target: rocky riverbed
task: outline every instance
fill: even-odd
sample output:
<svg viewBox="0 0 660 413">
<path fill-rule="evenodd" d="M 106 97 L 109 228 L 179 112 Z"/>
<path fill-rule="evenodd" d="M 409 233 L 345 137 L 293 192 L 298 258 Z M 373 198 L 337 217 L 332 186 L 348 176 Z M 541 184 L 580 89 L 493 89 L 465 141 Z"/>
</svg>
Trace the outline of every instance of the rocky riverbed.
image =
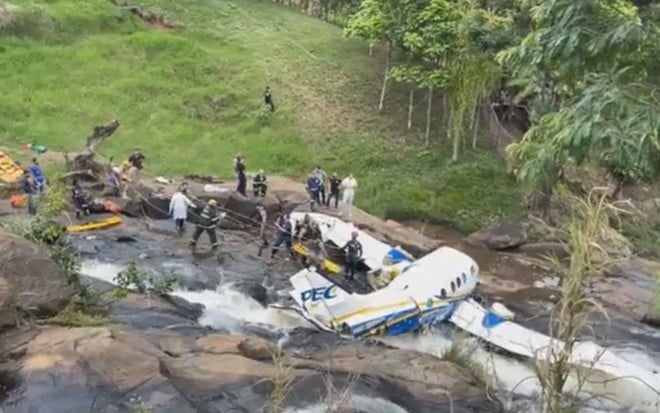
<svg viewBox="0 0 660 413">
<path fill-rule="evenodd" d="M 224 190 L 228 185 L 214 183 L 212 188 L 194 184 L 192 190 L 202 198 L 217 197 L 236 215 L 224 234 L 219 257 L 191 257 L 184 238 L 175 238 L 170 220 L 125 217 L 123 225 L 108 230 L 85 233 L 71 238 L 83 261 L 83 270 L 100 290 L 108 288 L 116 273 L 132 260 L 142 268 L 177 275 L 178 289 L 167 299 L 132 294 L 113 303 L 111 324 L 95 327 L 68 328 L 42 324 L 39 320 L 62 309 L 72 292 L 58 276 L 55 264 L 33 245 L 6 232 L 1 232 L 3 266 L 0 275 L 0 299 L 3 333 L 0 337 L 2 400 L 0 406 L 4 412 L 133 412 L 148 408 L 155 412 L 260 412 L 269 404 L 280 403 L 292 412 L 326 411 L 325 405 L 352 412 L 447 412 L 451 403 L 454 412 L 494 412 L 504 407 L 486 394 L 486 387 L 493 389 L 493 375 L 507 391 L 532 371 L 527 364 L 501 356 L 488 355 L 475 343 L 470 357 L 496 365 L 496 371 L 489 370 L 488 387 L 465 363 L 439 358 L 452 342 L 453 332 L 445 330 L 375 342 L 349 343 L 311 329 L 302 319 L 266 307 L 269 303 L 285 301 L 289 275 L 298 269 L 297 264 L 282 259 L 271 261 L 257 256 L 258 244 L 250 225 L 251 203 Z M 517 312 L 517 321 L 546 333 L 552 304 L 560 295 L 552 274 L 535 264 L 533 253 L 498 253 L 474 246 L 446 231 L 426 237 L 410 227 L 376 218 L 357 210 L 353 222 L 376 235 L 421 255 L 443 242 L 470 253 L 480 264 L 485 282 L 479 292 L 489 300 L 500 300 Z M 626 262 L 594 285 L 616 285 L 605 293 L 592 285 L 589 290 L 607 304 L 614 316 L 596 330 L 611 344 L 647 367 L 660 360 L 659 331 L 644 325 L 644 278 L 651 263 L 636 260 L 638 267 Z M 272 184 L 275 197 L 266 201 L 270 211 L 304 201 L 303 191 L 297 184 L 284 181 Z M 143 193 L 139 206 L 155 218 L 175 184 L 152 185 L 149 193 Z M 531 386 L 516 398 L 533 397 L 535 387 Z M 622 288 L 628 282 L 640 290 Z M 624 298 L 623 291 L 632 296 L 631 304 Z M 507 407 L 520 412 L 518 403 Z"/>
</svg>

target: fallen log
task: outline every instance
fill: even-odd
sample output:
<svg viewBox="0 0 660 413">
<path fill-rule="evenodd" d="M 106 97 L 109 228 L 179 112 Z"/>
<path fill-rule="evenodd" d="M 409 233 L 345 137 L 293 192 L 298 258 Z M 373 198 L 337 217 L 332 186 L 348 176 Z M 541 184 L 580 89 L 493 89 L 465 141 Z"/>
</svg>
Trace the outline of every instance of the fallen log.
<svg viewBox="0 0 660 413">
<path fill-rule="evenodd" d="M 65 153 L 65 160 L 67 164 L 67 168 L 74 176 L 78 176 L 79 179 L 95 181 L 102 180 L 105 175 L 110 171 L 110 166 L 94 160 L 94 157 L 99 146 L 118 129 L 121 123 L 117 120 L 113 120 L 107 124 L 95 126 L 92 133 L 87 139 L 85 146 L 77 156 L 71 162 Z"/>
</svg>

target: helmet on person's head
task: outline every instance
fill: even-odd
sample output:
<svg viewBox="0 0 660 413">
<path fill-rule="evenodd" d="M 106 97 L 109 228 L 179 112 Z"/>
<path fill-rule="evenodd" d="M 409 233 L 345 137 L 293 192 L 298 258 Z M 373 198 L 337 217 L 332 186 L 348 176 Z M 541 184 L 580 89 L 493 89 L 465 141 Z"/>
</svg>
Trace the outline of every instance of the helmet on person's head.
<svg viewBox="0 0 660 413">
<path fill-rule="evenodd" d="M 261 169 L 258 171 L 260 172 L 258 173 L 263 175 L 264 174 L 264 170 L 262 169 Z"/>
<path fill-rule="evenodd" d="M 208 205 L 213 207 L 217 206 L 217 201 L 215 199 L 211 199 L 208 201 Z"/>
</svg>

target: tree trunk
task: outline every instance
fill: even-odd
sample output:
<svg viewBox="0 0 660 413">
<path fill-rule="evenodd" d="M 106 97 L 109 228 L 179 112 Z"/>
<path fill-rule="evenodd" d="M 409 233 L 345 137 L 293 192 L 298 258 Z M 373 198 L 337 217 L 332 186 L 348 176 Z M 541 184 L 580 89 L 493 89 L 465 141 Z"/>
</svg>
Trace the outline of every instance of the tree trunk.
<svg viewBox="0 0 660 413">
<path fill-rule="evenodd" d="M 372 57 L 373 55 L 374 44 L 373 43 L 369 43 L 369 56 Z"/>
<path fill-rule="evenodd" d="M 431 126 L 432 105 L 433 91 L 433 87 L 429 87 L 428 92 L 427 116 L 426 126 L 425 139 L 425 146 L 429 146 Z"/>
<path fill-rule="evenodd" d="M 378 108 L 378 112 L 382 112 L 384 105 L 384 101 L 386 93 L 388 80 L 389 80 L 390 63 L 391 53 L 391 43 L 392 42 L 388 41 L 387 46 L 387 52 L 386 57 L 385 68 L 379 103 Z"/>
<path fill-rule="evenodd" d="M 411 86 L 409 92 L 409 102 L 408 113 L 407 128 L 410 129 L 412 128 L 412 117 L 413 113 L 414 93 L 414 86 Z"/>
<path fill-rule="evenodd" d="M 479 104 L 475 109 L 472 127 L 473 132 L 472 143 L 472 149 L 477 149 L 477 142 L 479 129 L 479 125 L 480 113 L 481 113 Z"/>
<path fill-rule="evenodd" d="M 453 130 L 453 145 L 451 161 L 453 162 L 457 162 L 458 160 L 460 147 L 461 139 L 461 128 L 457 128 L 459 129 Z"/>
<path fill-rule="evenodd" d="M 449 141 L 451 140 L 451 126 L 452 114 L 448 107 L 448 102 L 447 93 L 443 93 L 442 102 L 442 111 L 443 115 L 442 116 L 443 122 L 446 126 L 446 140 Z"/>
</svg>

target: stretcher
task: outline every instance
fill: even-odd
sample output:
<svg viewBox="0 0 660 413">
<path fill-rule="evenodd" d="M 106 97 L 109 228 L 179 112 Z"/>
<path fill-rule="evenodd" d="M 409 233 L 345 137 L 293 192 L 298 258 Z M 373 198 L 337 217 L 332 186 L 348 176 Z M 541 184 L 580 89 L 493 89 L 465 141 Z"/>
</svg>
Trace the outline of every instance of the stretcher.
<svg viewBox="0 0 660 413">
<path fill-rule="evenodd" d="M 322 266 L 321 270 L 328 273 L 333 274 L 341 274 L 342 270 L 341 266 L 327 259 L 323 259 L 321 265 Z M 292 252 L 304 257 L 309 257 L 309 249 L 304 245 L 300 243 L 295 243 L 292 247 Z"/>
<path fill-rule="evenodd" d="M 23 174 L 23 169 L 15 163 L 15 162 L 6 152 L 0 151 L 0 179 L 6 183 L 12 183 L 16 182 L 20 179 Z"/>
<path fill-rule="evenodd" d="M 87 222 L 87 223 L 69 226 L 67 227 L 67 231 L 71 233 L 78 233 L 88 231 L 103 229 L 111 227 L 118 225 L 122 223 L 122 219 L 118 216 L 114 216 L 108 218 Z"/>
</svg>

